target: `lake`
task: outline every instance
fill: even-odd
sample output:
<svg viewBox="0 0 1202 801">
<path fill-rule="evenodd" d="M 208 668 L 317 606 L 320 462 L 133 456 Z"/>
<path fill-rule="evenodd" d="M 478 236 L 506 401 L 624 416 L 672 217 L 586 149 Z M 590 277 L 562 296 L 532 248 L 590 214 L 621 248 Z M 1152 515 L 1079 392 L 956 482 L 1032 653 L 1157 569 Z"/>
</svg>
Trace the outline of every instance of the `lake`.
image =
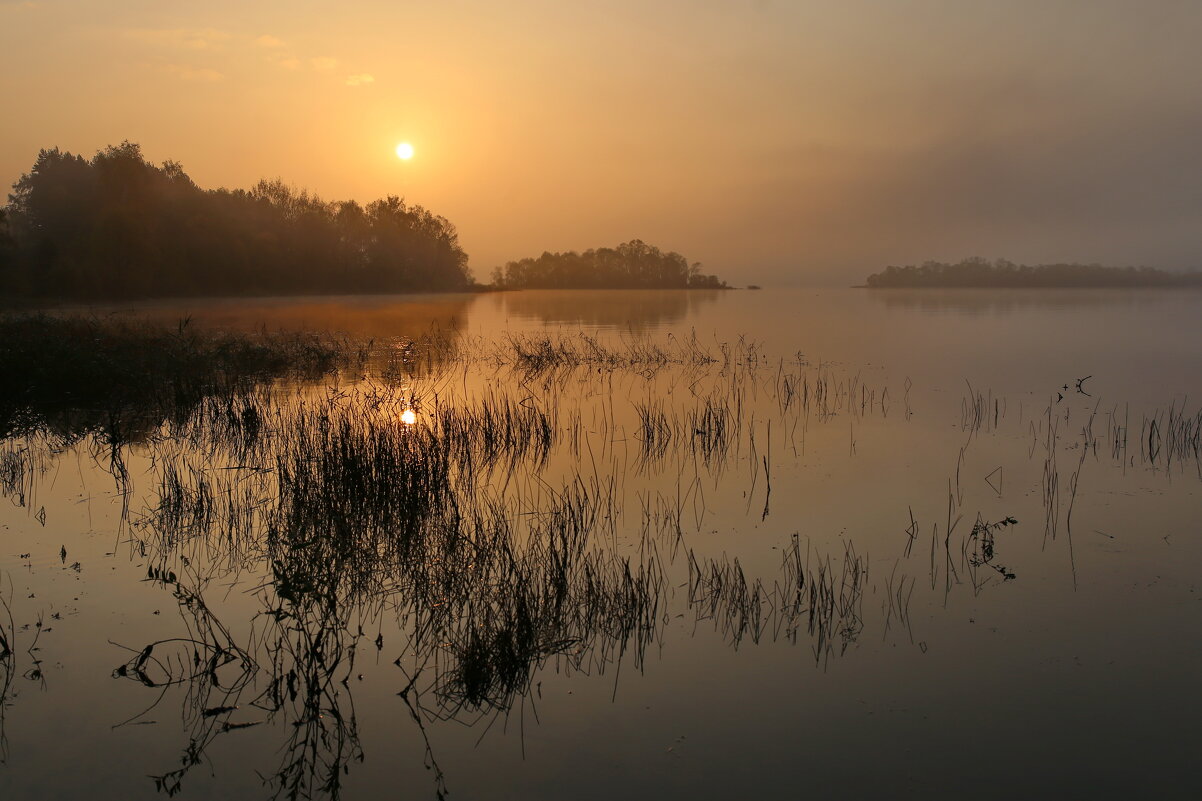
<svg viewBox="0 0 1202 801">
<path fill-rule="evenodd" d="M 0 794 L 4 797 L 471 798 L 1199 798 L 1202 541 L 1202 292 L 1153 290 L 766 290 L 758 291 L 548 291 L 455 295 L 178 301 L 63 310 L 203 328 L 340 332 L 360 344 L 357 366 L 315 381 L 268 379 L 170 409 L 73 410 L 0 439 L 0 627 L 11 647 L 0 663 Z"/>
</svg>

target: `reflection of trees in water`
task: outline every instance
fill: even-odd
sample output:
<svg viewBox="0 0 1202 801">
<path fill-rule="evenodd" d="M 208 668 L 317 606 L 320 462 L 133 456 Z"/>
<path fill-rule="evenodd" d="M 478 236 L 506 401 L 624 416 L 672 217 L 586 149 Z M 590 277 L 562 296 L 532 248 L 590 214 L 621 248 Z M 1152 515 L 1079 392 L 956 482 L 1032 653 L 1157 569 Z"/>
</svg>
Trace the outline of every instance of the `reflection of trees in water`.
<svg viewBox="0 0 1202 801">
<path fill-rule="evenodd" d="M 973 315 L 1006 313 L 1027 310 L 1039 310 L 1113 308 L 1133 308 L 1162 302 L 1165 297 L 1188 290 L 1132 289 L 1107 288 L 1099 289 L 987 289 L 965 288 L 943 289 L 907 288 L 874 288 L 865 291 L 876 301 L 891 309 L 929 311 L 952 311 Z"/>
<path fill-rule="evenodd" d="M 344 375 L 356 380 L 366 371 L 388 380 L 426 373 L 453 353 L 456 331 L 431 328 L 428 317 L 419 313 L 428 334 L 418 338 L 391 337 L 377 345 L 374 341 L 308 333 L 226 333 L 219 325 L 194 325 L 189 317 L 164 316 L 164 325 L 147 318 L 130 319 L 36 315 L 0 319 L 0 376 L 0 437 L 27 434 L 56 438 L 64 446 L 95 433 L 107 449 L 152 438 L 165 423 L 180 424 L 202 414 L 209 422 L 222 421 L 221 408 L 231 414 L 236 406 L 244 416 L 238 424 L 254 428 L 258 406 L 240 401 L 248 395 L 261 395 L 278 382 L 311 382 Z"/>
<path fill-rule="evenodd" d="M 338 332 L 359 338 L 394 339 L 420 339 L 434 332 L 450 337 L 462 328 L 469 307 L 479 295 L 472 293 L 448 293 L 442 294 L 392 295 L 302 296 L 270 298 L 223 298 L 100 305 L 87 306 L 86 311 L 97 315 L 125 317 L 130 316 L 170 327 L 186 317 L 202 328 L 252 333 L 257 331 Z"/>
<path fill-rule="evenodd" d="M 546 323 L 562 323 L 623 329 L 642 330 L 677 321 L 693 314 L 702 307 L 713 303 L 723 294 L 723 290 L 592 290 L 586 291 L 533 290 L 499 293 L 496 297 L 505 315 Z"/>
</svg>

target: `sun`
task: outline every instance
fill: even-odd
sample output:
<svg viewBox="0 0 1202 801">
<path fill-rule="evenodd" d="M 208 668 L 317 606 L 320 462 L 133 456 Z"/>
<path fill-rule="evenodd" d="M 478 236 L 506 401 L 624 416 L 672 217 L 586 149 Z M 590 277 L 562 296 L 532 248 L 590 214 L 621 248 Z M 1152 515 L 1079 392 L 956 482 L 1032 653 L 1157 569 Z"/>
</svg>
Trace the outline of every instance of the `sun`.
<svg viewBox="0 0 1202 801">
<path fill-rule="evenodd" d="M 406 142 L 402 142 L 397 145 L 395 150 L 397 157 L 403 160 L 410 160 L 414 155 L 414 149 L 412 145 Z"/>
</svg>

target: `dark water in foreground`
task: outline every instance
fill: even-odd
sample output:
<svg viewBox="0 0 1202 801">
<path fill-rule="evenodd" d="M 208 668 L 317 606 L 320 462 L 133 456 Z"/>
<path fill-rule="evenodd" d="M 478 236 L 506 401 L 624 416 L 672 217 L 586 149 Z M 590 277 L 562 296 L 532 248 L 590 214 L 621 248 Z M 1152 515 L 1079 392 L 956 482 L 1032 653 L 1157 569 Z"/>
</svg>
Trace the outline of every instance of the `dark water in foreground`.
<svg viewBox="0 0 1202 801">
<path fill-rule="evenodd" d="M 101 428 L 76 438 L 49 431 L 1 441 L 0 596 L 0 625 L 14 645 L 0 665 L 0 794 L 5 798 L 293 797 L 542 798 L 907 797 L 1198 798 L 1202 663 L 1201 513 L 1202 294 L 1190 292 L 767 291 L 558 293 L 215 302 L 119 310 L 168 321 L 190 314 L 196 325 L 347 331 L 394 355 L 394 339 L 436 331 L 458 346 L 442 360 L 396 361 L 385 374 L 266 386 L 157 421 L 115 451 Z"/>
</svg>

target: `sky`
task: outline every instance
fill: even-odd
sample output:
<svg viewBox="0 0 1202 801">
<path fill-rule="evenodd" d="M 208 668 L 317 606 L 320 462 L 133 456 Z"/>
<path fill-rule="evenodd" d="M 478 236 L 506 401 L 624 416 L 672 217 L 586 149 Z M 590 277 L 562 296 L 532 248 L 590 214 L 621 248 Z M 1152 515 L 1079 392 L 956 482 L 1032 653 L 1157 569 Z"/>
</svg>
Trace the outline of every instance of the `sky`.
<svg viewBox="0 0 1202 801">
<path fill-rule="evenodd" d="M 538 0 L 406 2 L 79 0 L 0 0 L 0 183 L 7 187 L 30 168 L 40 148 L 58 147 L 87 156 L 128 138 L 153 161 L 178 160 L 200 187 L 246 187 L 275 176 L 331 200 L 402 196 L 452 220 L 480 280 L 503 262 L 542 252 L 608 246 L 636 238 L 681 254 L 732 282 L 774 286 L 852 284 L 887 265 L 978 256 L 1032 263 L 1069 261 L 1202 269 L 1202 2 L 1157 0 L 874 0 L 657 0 L 567 3 Z M 394 154 L 398 142 L 411 142 L 416 156 L 405 163 Z"/>
</svg>

